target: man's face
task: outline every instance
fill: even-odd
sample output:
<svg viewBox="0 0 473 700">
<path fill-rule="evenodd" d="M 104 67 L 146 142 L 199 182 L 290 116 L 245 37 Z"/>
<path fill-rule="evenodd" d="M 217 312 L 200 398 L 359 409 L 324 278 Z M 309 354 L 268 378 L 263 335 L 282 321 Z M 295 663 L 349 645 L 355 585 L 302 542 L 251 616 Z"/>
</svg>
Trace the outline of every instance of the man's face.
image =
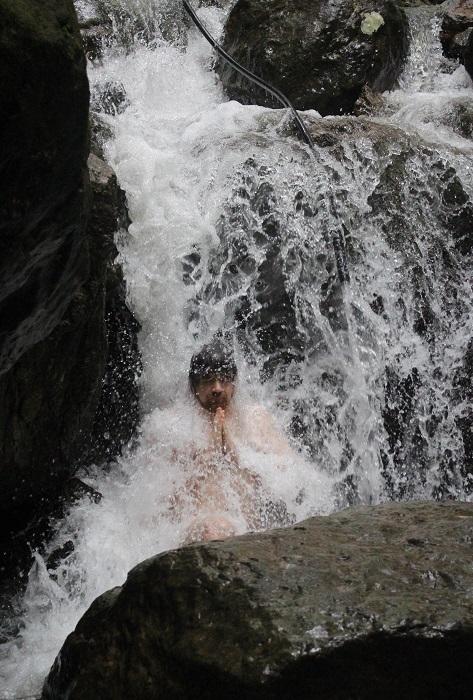
<svg viewBox="0 0 473 700">
<path fill-rule="evenodd" d="M 214 376 L 200 380 L 195 389 L 195 394 L 202 407 L 213 414 L 218 408 L 227 409 L 230 404 L 234 394 L 235 389 L 234 382 L 228 379 Z"/>
</svg>

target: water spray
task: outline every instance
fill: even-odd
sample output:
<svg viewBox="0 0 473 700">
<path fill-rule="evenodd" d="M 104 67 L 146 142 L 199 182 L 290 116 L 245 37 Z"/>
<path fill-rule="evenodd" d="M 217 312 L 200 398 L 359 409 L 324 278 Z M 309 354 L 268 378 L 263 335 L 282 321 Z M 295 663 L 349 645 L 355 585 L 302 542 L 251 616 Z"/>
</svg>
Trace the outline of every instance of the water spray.
<svg viewBox="0 0 473 700">
<path fill-rule="evenodd" d="M 298 112 L 290 100 L 281 91 L 250 71 L 239 63 L 223 49 L 211 35 L 199 19 L 187 0 L 183 0 L 183 6 L 198 29 L 225 62 L 242 75 L 266 91 L 282 103 L 285 108 L 289 109 L 293 119 L 302 138 L 311 150 L 312 156 L 316 155 L 315 145 L 307 128 Z M 332 232 L 332 242 L 339 280 L 342 285 L 350 281 L 346 255 L 345 235 L 346 231 L 345 225 L 341 224 L 338 231 Z"/>
</svg>

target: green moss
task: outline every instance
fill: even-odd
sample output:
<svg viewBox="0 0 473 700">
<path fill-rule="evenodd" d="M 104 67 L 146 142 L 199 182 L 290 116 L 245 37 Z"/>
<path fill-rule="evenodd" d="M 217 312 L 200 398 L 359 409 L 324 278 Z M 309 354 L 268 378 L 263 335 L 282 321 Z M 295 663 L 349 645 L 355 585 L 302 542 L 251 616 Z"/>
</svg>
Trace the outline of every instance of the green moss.
<svg viewBox="0 0 473 700">
<path fill-rule="evenodd" d="M 371 35 L 378 31 L 379 28 L 385 24 L 384 19 L 380 13 L 376 12 L 372 12 L 370 13 L 366 13 L 363 20 L 361 24 L 361 32 L 367 35 Z"/>
</svg>

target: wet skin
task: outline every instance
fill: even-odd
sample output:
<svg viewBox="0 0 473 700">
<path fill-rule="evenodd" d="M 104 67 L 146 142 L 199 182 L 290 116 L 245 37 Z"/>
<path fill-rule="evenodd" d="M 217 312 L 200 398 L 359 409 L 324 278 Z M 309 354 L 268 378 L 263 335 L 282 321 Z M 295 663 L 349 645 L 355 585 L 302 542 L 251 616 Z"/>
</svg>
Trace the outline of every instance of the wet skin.
<svg viewBox="0 0 473 700">
<path fill-rule="evenodd" d="M 229 508 L 229 499 L 236 496 L 239 502 L 242 516 L 250 529 L 257 529 L 260 525 L 258 505 L 262 497 L 262 484 L 259 476 L 239 463 L 238 453 L 232 437 L 248 442 L 257 435 L 258 445 L 255 450 L 265 452 L 269 447 L 272 453 L 290 456 L 291 450 L 285 438 L 277 431 L 270 417 L 264 409 L 252 410 L 249 425 L 238 413 L 233 406 L 235 387 L 234 382 L 215 376 L 200 381 L 194 389 L 195 397 L 208 420 L 208 446 L 203 448 L 191 448 L 185 457 L 193 466 L 193 472 L 181 490 L 171 497 L 170 508 L 178 522 L 186 509 L 191 506 L 195 517 L 186 531 L 183 543 L 218 539 L 236 534 L 235 526 L 227 515 Z"/>
<path fill-rule="evenodd" d="M 227 430 L 226 425 L 226 419 L 230 411 L 231 403 L 235 390 L 234 382 L 216 376 L 203 379 L 198 383 L 195 389 L 195 395 L 202 408 L 208 412 L 212 419 L 212 446 L 216 452 L 221 452 L 225 455 L 233 456 L 233 461 L 236 461 L 236 452 Z"/>
<path fill-rule="evenodd" d="M 233 489 L 239 496 L 242 508 L 247 520 L 251 523 L 254 509 L 254 495 L 258 482 L 257 477 L 246 469 L 240 467 L 237 452 L 229 433 L 228 419 L 232 414 L 232 401 L 235 391 L 234 382 L 216 376 L 201 380 L 194 389 L 195 397 L 208 416 L 211 430 L 209 447 L 203 450 L 196 450 L 193 455 L 196 472 L 185 484 L 184 491 L 195 504 L 197 516 L 188 529 L 186 534 L 185 543 L 198 540 L 203 541 L 235 535 L 235 527 L 225 515 L 228 506 L 226 493 L 222 486 L 221 469 L 225 469 L 228 478 Z M 175 495 L 172 504 L 173 509 L 179 510 L 179 495 Z"/>
</svg>

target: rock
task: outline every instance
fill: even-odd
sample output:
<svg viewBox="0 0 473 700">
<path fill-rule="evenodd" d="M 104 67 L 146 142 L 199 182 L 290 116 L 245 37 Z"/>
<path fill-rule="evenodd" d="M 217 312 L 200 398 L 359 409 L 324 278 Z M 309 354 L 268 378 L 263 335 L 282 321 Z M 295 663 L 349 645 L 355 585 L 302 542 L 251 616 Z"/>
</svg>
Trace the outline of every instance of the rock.
<svg viewBox="0 0 473 700">
<path fill-rule="evenodd" d="M 70 303 L 75 292 L 88 276 L 83 244 L 88 184 L 86 165 L 88 145 L 87 123 L 89 90 L 77 24 L 71 1 L 63 0 L 47 7 L 35 0 L 17 3 L 0 0 L 0 20 L 3 30 L 0 46 L 0 75 L 4 96 L 0 110 L 2 125 L 0 179 L 2 192 L 0 216 L 2 254 L 0 261 L 0 313 L 3 321 L 0 339 L 0 374 L 5 373 L 31 346 L 45 338 L 56 325 Z"/>
<path fill-rule="evenodd" d="M 89 158 L 93 202 L 84 243 L 89 276 L 76 292 L 66 313 L 49 336 L 29 350 L 3 378 L 0 384 L 2 424 L 5 428 L 0 435 L 3 459 L 2 490 L 2 506 L 9 519 L 8 530 L 13 529 L 17 518 L 26 519 L 23 510 L 44 510 L 42 499 L 57 495 L 62 483 L 71 473 L 79 460 L 85 460 L 90 450 L 98 457 L 94 422 L 99 403 L 110 406 L 100 410 L 101 415 L 108 410 L 118 411 L 109 407 L 121 397 L 121 411 L 128 426 L 124 442 L 130 439 L 137 416 L 136 391 L 129 382 L 118 388 L 114 380 L 113 400 L 104 398 L 104 392 L 110 393 L 108 372 L 130 373 L 135 377 L 139 363 L 136 345 L 136 322 L 125 309 L 123 282 L 112 263 L 116 255 L 114 235 L 120 225 L 127 225 L 127 217 L 123 194 L 118 187 L 113 171 L 96 157 Z M 103 415 L 99 420 L 100 432 L 111 431 L 114 443 L 123 429 L 116 414 L 111 426 L 104 426 Z M 102 453 L 102 460 L 111 455 L 108 446 Z M 128 337 L 128 344 L 122 348 L 121 337 Z M 117 358 L 117 367 L 112 358 Z"/>
<path fill-rule="evenodd" d="M 472 70 L 468 68 L 467 63 L 469 64 L 469 51 L 468 46 L 470 45 L 471 29 L 473 26 L 473 0 L 453 0 L 448 6 L 443 17 L 440 34 L 440 38 L 444 55 L 449 58 L 458 59 L 463 63 L 471 75 L 473 75 Z"/>
<path fill-rule="evenodd" d="M 452 0 L 447 7 L 444 16 L 442 27 L 442 29 L 448 30 L 463 31 L 469 27 L 473 26 L 473 4 L 472 0 Z"/>
<path fill-rule="evenodd" d="M 423 502 L 360 508 L 308 520 L 294 527 L 188 547 L 152 557 L 132 570 L 123 586 L 115 588 L 98 598 L 69 636 L 46 681 L 42 700 L 112 698 L 163 699 L 218 698 L 311 699 L 336 700 L 350 696 L 361 700 L 417 698 L 466 700 L 471 696 L 473 635 L 471 544 L 473 540 L 473 504 L 437 504 Z"/>
<path fill-rule="evenodd" d="M 360 3 L 353 0 L 336 0 L 328 4 L 319 0 L 309 3 L 302 0 L 240 0 L 232 10 L 225 26 L 225 37 L 223 46 L 228 53 L 250 70 L 281 90 L 299 110 L 315 109 L 323 115 L 350 112 L 365 85 L 378 92 L 392 88 L 401 71 L 407 51 L 407 20 L 402 10 L 389 0 L 364 0 Z M 220 60 L 216 65 L 228 96 L 241 102 L 274 106 L 274 99 Z"/>
<path fill-rule="evenodd" d="M 365 86 L 354 106 L 353 111 L 354 115 L 359 116 L 366 116 L 375 114 L 381 110 L 384 106 L 385 102 L 382 95 L 373 91 L 369 86 Z"/>
<path fill-rule="evenodd" d="M 88 148 L 88 85 L 80 38 L 72 3 L 67 0 L 46 4 L 33 0 L 17 3 L 0 0 L 0 21 L 3 29 L 0 44 L 0 77 L 4 92 L 0 113 L 2 124 L 0 178 L 2 193 L 0 204 L 1 250 L 0 267 L 0 313 L 2 320 L 0 339 L 0 477 L 2 482 L 0 508 L 7 521 L 21 517 L 23 504 L 35 501 L 56 470 L 54 459 L 64 442 L 77 438 L 82 425 L 83 411 L 89 400 L 85 394 L 90 387 L 88 371 L 95 375 L 92 386 L 102 371 L 96 364 L 94 346 L 100 347 L 100 333 L 95 326 L 94 290 L 85 301 L 83 290 L 89 279 L 90 271 L 86 227 L 89 204 L 89 179 L 86 165 Z M 65 417 L 61 403 L 68 394 L 78 399 L 77 407 Z M 82 350 L 87 350 L 80 365 L 78 354 Z M 59 408 L 57 415 L 51 407 L 51 402 Z M 44 431 L 52 426 L 49 436 Z"/>
<path fill-rule="evenodd" d="M 457 419 L 462 436 L 465 454 L 465 458 L 463 468 L 463 472 L 465 480 L 465 492 L 469 494 L 473 493 L 473 336 L 467 345 L 463 360 L 461 367 L 457 371 L 454 380 L 454 385 L 456 389 L 458 403 L 462 406 L 462 410 Z"/>
<path fill-rule="evenodd" d="M 121 268 L 113 262 L 116 255 L 114 235 L 119 228 L 125 229 L 129 222 L 124 193 L 119 187 L 113 170 L 92 154 L 88 160 L 92 193 L 92 204 L 87 229 L 87 246 L 90 262 L 90 276 L 77 292 L 68 310 L 54 331 L 22 357 L 0 385 L 0 417 L 3 430 L 0 435 L 5 464 L 13 468 L 3 471 L 1 498 L 4 521 L 0 543 L 3 565 L 0 569 L 0 605 L 24 584 L 23 573 L 30 565 L 32 549 L 39 548 L 50 535 L 53 521 L 61 519 L 70 503 L 85 492 L 96 498 L 78 479 L 71 478 L 78 464 L 110 462 L 132 438 L 138 419 L 137 376 L 140 370 L 140 357 L 137 345 L 138 324 L 126 305 L 126 291 Z"/>
<path fill-rule="evenodd" d="M 104 23 L 98 17 L 81 24 L 80 28 L 84 50 L 87 59 L 93 63 L 100 63 L 105 50 L 113 45 L 114 41 L 113 28 L 112 24 L 108 22 Z"/>
<path fill-rule="evenodd" d="M 95 113 L 91 113 L 89 122 L 90 128 L 90 149 L 92 153 L 102 160 L 105 158 L 104 149 L 106 144 L 113 136 L 113 130 L 109 124 L 108 125 L 101 115 Z"/>
<path fill-rule="evenodd" d="M 228 11 L 236 4 L 238 0 L 198 0 L 194 6 L 199 7 L 217 7 L 224 10 Z"/>
<path fill-rule="evenodd" d="M 93 113 L 100 113 L 110 115 L 115 115 L 123 113 L 130 104 L 126 94 L 126 91 L 122 83 L 118 81 L 107 80 L 106 82 L 96 84 L 91 97 L 91 109 Z"/>
<path fill-rule="evenodd" d="M 473 29 L 470 29 L 469 33 L 468 42 L 466 43 L 464 52 L 463 56 L 463 60 L 465 68 L 472 79 L 473 79 Z"/>
<path fill-rule="evenodd" d="M 397 0 L 397 4 L 403 7 L 416 7 L 428 5 L 438 5 L 443 4 L 446 0 Z"/>
</svg>

